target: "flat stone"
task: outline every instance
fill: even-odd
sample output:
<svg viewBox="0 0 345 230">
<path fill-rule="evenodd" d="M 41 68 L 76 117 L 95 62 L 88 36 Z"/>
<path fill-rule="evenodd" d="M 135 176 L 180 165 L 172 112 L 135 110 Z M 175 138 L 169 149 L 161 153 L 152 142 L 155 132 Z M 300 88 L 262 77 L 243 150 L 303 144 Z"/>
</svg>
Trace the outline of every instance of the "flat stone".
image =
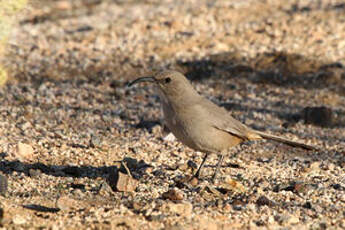
<svg viewBox="0 0 345 230">
<path fill-rule="evenodd" d="M 113 191 L 128 192 L 134 192 L 138 185 L 138 180 L 136 180 L 130 176 L 121 172 L 118 170 L 113 170 L 108 177 L 108 183 L 112 189 Z"/>
<path fill-rule="evenodd" d="M 178 203 L 177 203 L 170 202 L 166 204 L 166 208 L 168 212 L 176 213 L 177 214 L 181 216 L 190 216 L 192 214 L 193 206 L 192 204 L 188 202 Z"/>
<path fill-rule="evenodd" d="M 33 156 L 34 151 L 31 145 L 19 142 L 17 146 L 17 156 L 19 160 L 31 159 Z"/>
<path fill-rule="evenodd" d="M 182 200 L 184 198 L 184 194 L 180 191 L 176 189 L 170 189 L 170 190 L 162 194 L 162 197 L 165 199 L 174 200 L 172 201 Z"/>
</svg>

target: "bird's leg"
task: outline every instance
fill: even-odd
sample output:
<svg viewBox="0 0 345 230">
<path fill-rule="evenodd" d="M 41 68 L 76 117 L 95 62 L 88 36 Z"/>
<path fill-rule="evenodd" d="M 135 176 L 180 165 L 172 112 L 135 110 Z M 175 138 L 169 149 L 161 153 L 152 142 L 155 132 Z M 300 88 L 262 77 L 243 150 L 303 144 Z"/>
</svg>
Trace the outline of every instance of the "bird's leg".
<svg viewBox="0 0 345 230">
<path fill-rule="evenodd" d="M 202 167 L 203 169 L 204 163 L 205 163 L 208 156 L 208 155 L 209 154 L 205 153 L 203 160 L 197 171 L 194 175 L 193 177 L 197 178 L 198 179 L 199 179 L 201 171 Z"/>
<path fill-rule="evenodd" d="M 225 155 L 221 154 L 219 155 L 219 159 L 216 165 L 216 168 L 214 173 L 212 177 L 212 183 L 214 183 L 216 178 L 216 176 L 219 170 L 220 165 L 221 167 L 222 161 L 223 163 L 224 156 Z"/>
</svg>

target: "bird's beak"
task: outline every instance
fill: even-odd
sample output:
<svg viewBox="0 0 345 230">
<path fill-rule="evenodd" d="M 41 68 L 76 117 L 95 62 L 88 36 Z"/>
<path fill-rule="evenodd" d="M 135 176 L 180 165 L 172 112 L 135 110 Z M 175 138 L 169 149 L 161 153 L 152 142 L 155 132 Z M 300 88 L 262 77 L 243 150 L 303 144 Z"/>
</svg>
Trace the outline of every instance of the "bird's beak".
<svg viewBox="0 0 345 230">
<path fill-rule="evenodd" d="M 135 80 L 131 82 L 126 86 L 130 87 L 133 86 L 135 84 L 142 82 L 156 82 L 156 79 L 153 77 L 142 77 L 138 78 Z"/>
</svg>

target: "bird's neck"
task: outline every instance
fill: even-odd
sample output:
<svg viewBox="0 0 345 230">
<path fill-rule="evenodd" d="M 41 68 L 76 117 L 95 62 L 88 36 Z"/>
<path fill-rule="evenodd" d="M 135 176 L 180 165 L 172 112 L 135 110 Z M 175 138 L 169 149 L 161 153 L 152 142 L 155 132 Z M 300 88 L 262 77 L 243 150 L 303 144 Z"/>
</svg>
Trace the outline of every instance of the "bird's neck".
<svg viewBox="0 0 345 230">
<path fill-rule="evenodd" d="M 194 89 L 192 90 L 188 90 L 183 92 L 171 94 L 165 94 L 160 90 L 159 95 L 160 93 L 160 98 L 163 104 L 163 105 L 171 107 L 173 109 L 182 109 L 190 106 L 197 103 L 197 101 L 199 101 L 201 97 Z"/>
</svg>

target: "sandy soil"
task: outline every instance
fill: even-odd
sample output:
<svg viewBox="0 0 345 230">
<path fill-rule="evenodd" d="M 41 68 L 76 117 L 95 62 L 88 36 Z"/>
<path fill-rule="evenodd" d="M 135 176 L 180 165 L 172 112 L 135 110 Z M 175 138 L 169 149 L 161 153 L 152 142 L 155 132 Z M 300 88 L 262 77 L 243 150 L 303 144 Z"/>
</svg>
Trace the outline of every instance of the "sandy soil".
<svg viewBox="0 0 345 230">
<path fill-rule="evenodd" d="M 3 229 L 59 229 L 63 228 L 122 229 L 345 229 L 345 2 L 340 0 L 300 1 L 256 0 L 228 1 L 192 0 L 185 1 L 157 0 L 130 1 L 110 0 L 36 1 L 18 16 L 18 21 L 9 40 L 7 54 L 1 58 L 10 75 L 10 81 L 0 89 L 0 186 L 0 216 Z M 214 185 L 210 180 L 217 158 L 212 156 L 206 165 L 202 181 L 185 182 L 201 162 L 202 154 L 195 152 L 176 141 L 166 141 L 162 138 L 159 99 L 150 85 L 125 88 L 127 81 L 165 68 L 177 69 L 185 74 L 201 94 L 229 110 L 232 115 L 251 127 L 317 146 L 319 150 L 310 152 L 267 141 L 248 142 L 231 150 L 223 163 L 220 176 Z"/>
</svg>

